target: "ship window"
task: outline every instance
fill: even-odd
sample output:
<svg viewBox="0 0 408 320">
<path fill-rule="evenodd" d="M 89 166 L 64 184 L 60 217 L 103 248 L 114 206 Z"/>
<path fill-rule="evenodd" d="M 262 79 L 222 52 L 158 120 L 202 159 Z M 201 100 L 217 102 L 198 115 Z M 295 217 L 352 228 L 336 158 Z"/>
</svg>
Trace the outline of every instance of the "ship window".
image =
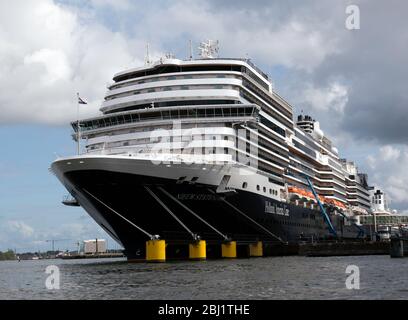
<svg viewBox="0 0 408 320">
<path fill-rule="evenodd" d="M 272 194 L 272 189 L 269 189 L 269 194 Z"/>
<path fill-rule="evenodd" d="M 222 115 L 222 109 L 221 108 L 217 108 L 216 110 L 215 108 L 215 116 L 221 117 Z"/>
<path fill-rule="evenodd" d="M 209 117 L 214 117 L 214 109 L 205 109 L 206 111 L 206 116 Z"/>
<path fill-rule="evenodd" d="M 260 186 L 258 184 L 256 187 L 257 191 L 261 190 L 260 189 Z"/>
<path fill-rule="evenodd" d="M 242 186 L 242 188 L 246 189 L 247 187 L 247 182 L 244 182 Z"/>
<path fill-rule="evenodd" d="M 266 187 L 263 187 L 263 192 L 266 192 Z"/>
<path fill-rule="evenodd" d="M 186 176 L 181 176 L 183 177 L 179 177 L 176 183 L 179 184 L 183 182 L 186 178 Z"/>
<path fill-rule="evenodd" d="M 187 117 L 187 110 L 181 110 L 179 111 L 180 115 L 180 118 L 184 118 Z"/>
<path fill-rule="evenodd" d="M 179 118 L 178 110 L 172 110 L 171 113 L 171 117 L 172 119 Z"/>
</svg>

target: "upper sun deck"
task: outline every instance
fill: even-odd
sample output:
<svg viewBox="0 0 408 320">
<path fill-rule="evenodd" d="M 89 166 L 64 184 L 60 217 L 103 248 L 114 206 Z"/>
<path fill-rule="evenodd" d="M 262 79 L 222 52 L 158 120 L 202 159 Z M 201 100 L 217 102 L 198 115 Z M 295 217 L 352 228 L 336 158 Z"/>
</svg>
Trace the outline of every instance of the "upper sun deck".
<svg viewBox="0 0 408 320">
<path fill-rule="evenodd" d="M 232 71 L 249 73 L 259 83 L 269 91 L 271 91 L 271 83 L 268 76 L 253 64 L 249 59 L 231 58 L 210 58 L 206 59 L 184 60 L 169 58 L 162 58 L 159 60 L 146 66 L 125 70 L 114 75 L 113 80 L 117 83 L 132 79 L 154 75 L 171 73 L 186 72 L 215 71 Z"/>
</svg>

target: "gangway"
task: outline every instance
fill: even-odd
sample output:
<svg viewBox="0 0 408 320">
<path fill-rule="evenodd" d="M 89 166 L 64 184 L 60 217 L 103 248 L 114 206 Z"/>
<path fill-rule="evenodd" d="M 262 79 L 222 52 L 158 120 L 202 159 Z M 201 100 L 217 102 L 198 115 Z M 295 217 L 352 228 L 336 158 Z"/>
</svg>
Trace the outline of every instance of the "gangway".
<svg viewBox="0 0 408 320">
<path fill-rule="evenodd" d="M 347 221 L 351 221 L 352 223 L 359 231 L 357 235 L 357 238 L 362 237 L 366 234 L 366 233 L 362 227 L 360 226 L 355 222 L 350 219 L 347 215 L 340 211 L 338 211 Z"/>
<path fill-rule="evenodd" d="M 321 210 L 324 219 L 329 228 L 329 232 L 336 237 L 337 237 L 337 233 L 333 226 L 329 217 L 324 207 L 320 201 L 318 196 L 308 176 L 306 175 L 304 175 L 305 179 L 306 179 L 311 190 Z"/>
<path fill-rule="evenodd" d="M 336 236 L 337 236 L 337 234 L 331 223 L 330 219 L 325 210 L 318 197 L 317 193 L 316 193 L 312 184 L 308 176 L 304 175 L 304 176 L 307 181 L 312 192 L 322 211 L 322 212 L 327 224 L 329 225 L 329 229 L 332 234 Z M 357 235 L 357 238 L 361 237 L 365 235 L 365 232 L 363 228 L 358 225 L 358 224 L 352 221 L 352 223 L 359 231 Z M 338 211 L 347 221 L 351 221 L 351 220 L 347 215 L 340 211 Z"/>
</svg>

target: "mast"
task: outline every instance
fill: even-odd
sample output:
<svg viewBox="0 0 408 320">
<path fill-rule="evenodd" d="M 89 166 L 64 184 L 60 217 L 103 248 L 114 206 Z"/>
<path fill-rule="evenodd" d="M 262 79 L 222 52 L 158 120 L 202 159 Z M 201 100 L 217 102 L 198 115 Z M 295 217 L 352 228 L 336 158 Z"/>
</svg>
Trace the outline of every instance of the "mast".
<svg viewBox="0 0 408 320">
<path fill-rule="evenodd" d="M 149 43 L 146 43 L 146 50 L 145 61 L 145 65 L 148 65 L 146 66 L 150 65 L 151 61 L 150 60 L 149 45 Z"/>
<path fill-rule="evenodd" d="M 192 40 L 189 40 L 189 59 L 192 60 L 193 60 L 193 53 L 192 44 Z"/>
<path fill-rule="evenodd" d="M 79 111 L 79 93 L 77 93 L 77 154 L 80 155 L 80 141 L 81 137 L 80 128 Z"/>
</svg>

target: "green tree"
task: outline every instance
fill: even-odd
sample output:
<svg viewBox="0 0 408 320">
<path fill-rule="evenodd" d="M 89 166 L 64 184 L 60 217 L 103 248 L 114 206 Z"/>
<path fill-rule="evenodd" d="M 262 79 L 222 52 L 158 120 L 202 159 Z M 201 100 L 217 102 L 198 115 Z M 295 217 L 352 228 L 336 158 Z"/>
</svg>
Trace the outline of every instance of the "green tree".
<svg viewBox="0 0 408 320">
<path fill-rule="evenodd" d="M 14 251 L 9 249 L 9 250 L 5 252 L 1 252 L 0 250 L 0 260 L 15 260 L 16 258 L 15 253 L 13 252 Z"/>
</svg>

